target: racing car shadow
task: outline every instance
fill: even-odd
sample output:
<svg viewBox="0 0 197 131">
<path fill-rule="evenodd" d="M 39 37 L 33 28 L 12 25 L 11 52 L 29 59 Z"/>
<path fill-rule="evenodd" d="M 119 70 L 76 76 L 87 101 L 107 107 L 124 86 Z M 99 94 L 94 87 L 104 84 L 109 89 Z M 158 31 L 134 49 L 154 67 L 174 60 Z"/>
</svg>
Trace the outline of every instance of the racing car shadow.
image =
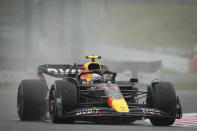
<svg viewBox="0 0 197 131">
<path fill-rule="evenodd" d="M 105 122 L 101 122 L 85 121 L 75 121 L 75 122 L 71 124 L 65 123 L 61 122 L 63 123 L 54 123 L 50 120 L 46 120 L 42 122 L 45 123 L 59 125 L 80 125 L 78 126 L 85 125 L 83 126 L 88 125 L 95 126 L 93 125 L 98 126 L 134 126 L 139 127 L 137 126 L 144 127 L 156 127 L 154 126 L 150 123 L 147 122 L 143 120 L 139 120 L 134 122 L 126 123 L 113 123 L 109 121 Z M 164 127 L 175 128 L 178 126 L 156 126 L 159 127 Z"/>
<path fill-rule="evenodd" d="M 104 122 L 106 123 L 102 122 L 103 123 L 99 122 L 85 121 L 76 121 L 72 124 L 60 123 L 57 124 L 73 125 L 81 125 L 79 126 L 84 125 L 90 125 L 95 126 L 93 125 L 102 126 L 133 126 L 148 127 L 153 127 L 151 124 L 146 122 L 142 120 L 138 121 L 129 123 L 116 123 Z M 47 123 L 52 124 L 52 122 L 50 121 L 46 121 Z M 167 126 L 170 127 L 175 127 L 173 126 Z"/>
<path fill-rule="evenodd" d="M 167 128 L 179 128 L 176 126 L 153 126 L 152 124 L 145 122 L 142 120 L 140 121 L 139 121 L 128 123 L 100 123 L 85 121 L 77 121 L 74 123 L 72 124 L 80 126 L 84 125 L 84 126 L 88 125 L 91 126 L 89 125 L 94 126 L 106 126 L 121 127 L 129 126 L 140 127 L 146 127 L 146 128 L 148 127 L 153 128 L 151 127 L 158 128 L 164 128 L 162 127 Z"/>
<path fill-rule="evenodd" d="M 147 123 L 142 120 L 143 121 L 138 121 L 130 123 L 125 124 L 123 123 L 109 124 L 111 123 L 99 123 L 88 121 L 77 121 L 72 124 L 60 123 L 56 124 L 52 123 L 53 122 L 49 120 L 37 122 L 35 121 L 27 121 L 11 120 L 13 121 L 9 121 L 9 124 L 11 124 L 11 123 L 16 124 L 17 122 L 17 126 L 19 123 L 22 127 L 23 126 L 31 127 L 32 125 L 35 126 L 35 125 L 40 126 L 42 125 L 43 127 L 43 124 L 47 124 L 48 125 L 49 123 L 50 128 L 52 124 L 57 125 L 69 125 L 84 126 L 101 126 L 99 127 L 104 126 L 109 126 L 118 127 L 116 126 L 121 127 L 129 126 L 140 127 L 156 127 L 154 126 L 153 126 L 149 123 Z M 160 126 L 158 127 L 174 128 L 179 128 L 176 126 Z"/>
<path fill-rule="evenodd" d="M 105 122 L 93 122 L 89 121 L 91 122 L 87 121 L 77 121 L 73 124 L 80 125 L 103 125 L 118 126 L 151 126 L 151 124 L 148 124 L 144 122 L 138 122 L 124 123 L 119 123 Z"/>
<path fill-rule="evenodd" d="M 85 121 L 76 121 L 73 123 L 71 124 L 78 125 L 115 125 L 120 126 L 131 125 L 138 126 L 136 125 L 143 126 L 141 125 L 147 126 L 152 124 L 148 124 L 144 122 L 139 122 L 141 123 L 137 122 L 125 123 L 119 123 L 105 122 L 99 122 Z M 67 123 L 63 123 L 65 122 L 59 123 L 51 123 L 53 122 L 49 120 L 45 120 L 47 121 L 43 121 L 49 124 L 66 124 L 70 125 Z"/>
</svg>

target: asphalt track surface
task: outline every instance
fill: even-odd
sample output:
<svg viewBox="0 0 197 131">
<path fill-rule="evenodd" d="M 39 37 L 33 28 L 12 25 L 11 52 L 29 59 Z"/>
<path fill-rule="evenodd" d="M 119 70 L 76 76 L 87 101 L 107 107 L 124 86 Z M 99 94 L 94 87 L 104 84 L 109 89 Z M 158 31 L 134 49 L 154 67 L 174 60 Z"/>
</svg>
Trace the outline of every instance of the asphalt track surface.
<svg viewBox="0 0 197 131">
<path fill-rule="evenodd" d="M 0 131 L 55 131 L 53 130 L 60 131 L 106 131 L 104 130 L 111 131 L 144 131 L 142 130 L 149 131 L 186 131 L 184 130 L 191 131 L 196 131 L 197 129 L 197 128 L 193 127 L 172 126 L 168 127 L 155 127 L 148 123 L 142 120 L 128 125 L 115 125 L 99 124 L 88 122 L 76 122 L 73 124 L 53 124 L 53 123 L 49 121 L 39 122 L 24 122 L 19 120 L 17 115 L 16 108 L 16 101 L 17 91 L 15 90 L 0 90 Z M 196 99 L 197 101 L 197 91 L 178 91 L 177 93 L 180 97 L 182 105 L 184 109 L 184 113 L 196 112 L 197 110 Z"/>
</svg>

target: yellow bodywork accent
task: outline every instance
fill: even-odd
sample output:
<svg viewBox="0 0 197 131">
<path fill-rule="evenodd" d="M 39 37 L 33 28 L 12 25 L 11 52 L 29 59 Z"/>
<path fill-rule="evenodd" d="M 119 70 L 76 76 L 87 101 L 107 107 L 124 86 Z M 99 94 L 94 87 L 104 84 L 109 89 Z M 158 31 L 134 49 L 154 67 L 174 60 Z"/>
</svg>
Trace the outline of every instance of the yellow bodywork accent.
<svg viewBox="0 0 197 131">
<path fill-rule="evenodd" d="M 114 99 L 112 102 L 112 107 L 115 111 L 120 112 L 129 112 L 129 109 L 127 104 L 124 98 L 120 99 Z"/>
<path fill-rule="evenodd" d="M 97 62 L 89 62 L 84 65 L 85 69 L 85 71 L 86 71 L 90 70 L 88 68 L 90 64 L 98 64 L 100 69 L 101 69 L 101 65 Z"/>
<path fill-rule="evenodd" d="M 92 78 L 92 73 L 88 74 L 87 75 L 87 79 L 86 77 L 87 84 L 90 84 L 91 76 Z"/>
<path fill-rule="evenodd" d="M 100 59 L 102 57 L 98 56 L 86 56 L 86 59 Z"/>
<path fill-rule="evenodd" d="M 97 62 L 89 62 L 84 65 L 85 69 L 85 71 L 89 71 L 89 68 L 88 68 L 90 64 L 98 64 L 99 65 L 99 69 L 101 69 L 101 65 Z M 91 76 L 92 78 L 92 73 L 88 73 L 90 74 L 86 74 L 87 85 L 88 84 L 90 83 Z"/>
</svg>

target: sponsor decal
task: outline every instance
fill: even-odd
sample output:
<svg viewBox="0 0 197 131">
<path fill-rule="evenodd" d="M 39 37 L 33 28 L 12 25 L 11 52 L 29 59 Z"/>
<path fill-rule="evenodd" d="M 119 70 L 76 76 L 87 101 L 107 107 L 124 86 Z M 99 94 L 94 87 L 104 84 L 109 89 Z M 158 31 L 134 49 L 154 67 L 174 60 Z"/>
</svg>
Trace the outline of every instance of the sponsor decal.
<svg viewBox="0 0 197 131">
<path fill-rule="evenodd" d="M 91 90 L 96 90 L 98 88 L 96 87 L 91 87 Z"/>
<path fill-rule="evenodd" d="M 98 109 L 95 107 L 91 108 L 93 109 L 84 109 L 80 111 L 78 111 L 77 110 L 76 115 L 85 115 L 98 114 L 99 109 Z"/>
<path fill-rule="evenodd" d="M 63 74 L 61 75 L 68 74 L 72 74 L 76 73 L 77 69 L 60 69 L 62 68 L 58 69 L 52 68 L 47 68 L 47 71 L 54 74 Z"/>
<path fill-rule="evenodd" d="M 57 103 L 60 104 L 61 102 L 61 98 L 57 98 Z"/>
<path fill-rule="evenodd" d="M 83 86 L 84 85 L 88 83 L 86 81 L 82 81 Z"/>
<path fill-rule="evenodd" d="M 153 114 L 151 115 L 159 114 L 159 111 L 158 111 L 154 109 L 151 109 L 143 108 L 141 109 L 144 114 Z"/>
</svg>

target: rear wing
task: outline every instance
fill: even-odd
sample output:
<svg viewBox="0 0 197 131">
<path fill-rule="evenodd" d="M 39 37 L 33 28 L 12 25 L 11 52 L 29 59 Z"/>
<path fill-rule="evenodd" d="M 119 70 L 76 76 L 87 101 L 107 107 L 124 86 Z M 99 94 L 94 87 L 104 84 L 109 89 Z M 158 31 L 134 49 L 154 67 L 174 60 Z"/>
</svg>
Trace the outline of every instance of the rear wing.
<svg viewBox="0 0 197 131">
<path fill-rule="evenodd" d="M 50 64 L 42 65 L 38 66 L 38 72 L 37 72 L 39 79 L 45 80 L 43 79 L 45 79 L 43 74 L 47 74 L 47 75 L 59 78 L 70 77 L 74 77 L 79 73 L 80 69 L 84 69 L 83 64 L 78 64 L 74 63 L 74 65 L 66 64 L 61 64 L 63 65 L 57 64 L 59 65 L 55 64 Z M 104 65 L 101 65 L 101 69 L 108 70 L 108 67 Z"/>
<path fill-rule="evenodd" d="M 44 79 L 44 75 L 42 74 L 46 74 L 54 77 L 62 78 L 67 77 L 72 77 L 76 76 L 77 72 L 78 74 L 78 69 L 81 67 L 75 67 L 71 65 L 68 64 L 64 65 L 63 65 L 47 64 L 46 65 L 42 65 L 38 66 L 38 73 L 37 71 L 38 76 L 40 79 Z M 78 66 L 80 66 L 79 64 Z"/>
</svg>

